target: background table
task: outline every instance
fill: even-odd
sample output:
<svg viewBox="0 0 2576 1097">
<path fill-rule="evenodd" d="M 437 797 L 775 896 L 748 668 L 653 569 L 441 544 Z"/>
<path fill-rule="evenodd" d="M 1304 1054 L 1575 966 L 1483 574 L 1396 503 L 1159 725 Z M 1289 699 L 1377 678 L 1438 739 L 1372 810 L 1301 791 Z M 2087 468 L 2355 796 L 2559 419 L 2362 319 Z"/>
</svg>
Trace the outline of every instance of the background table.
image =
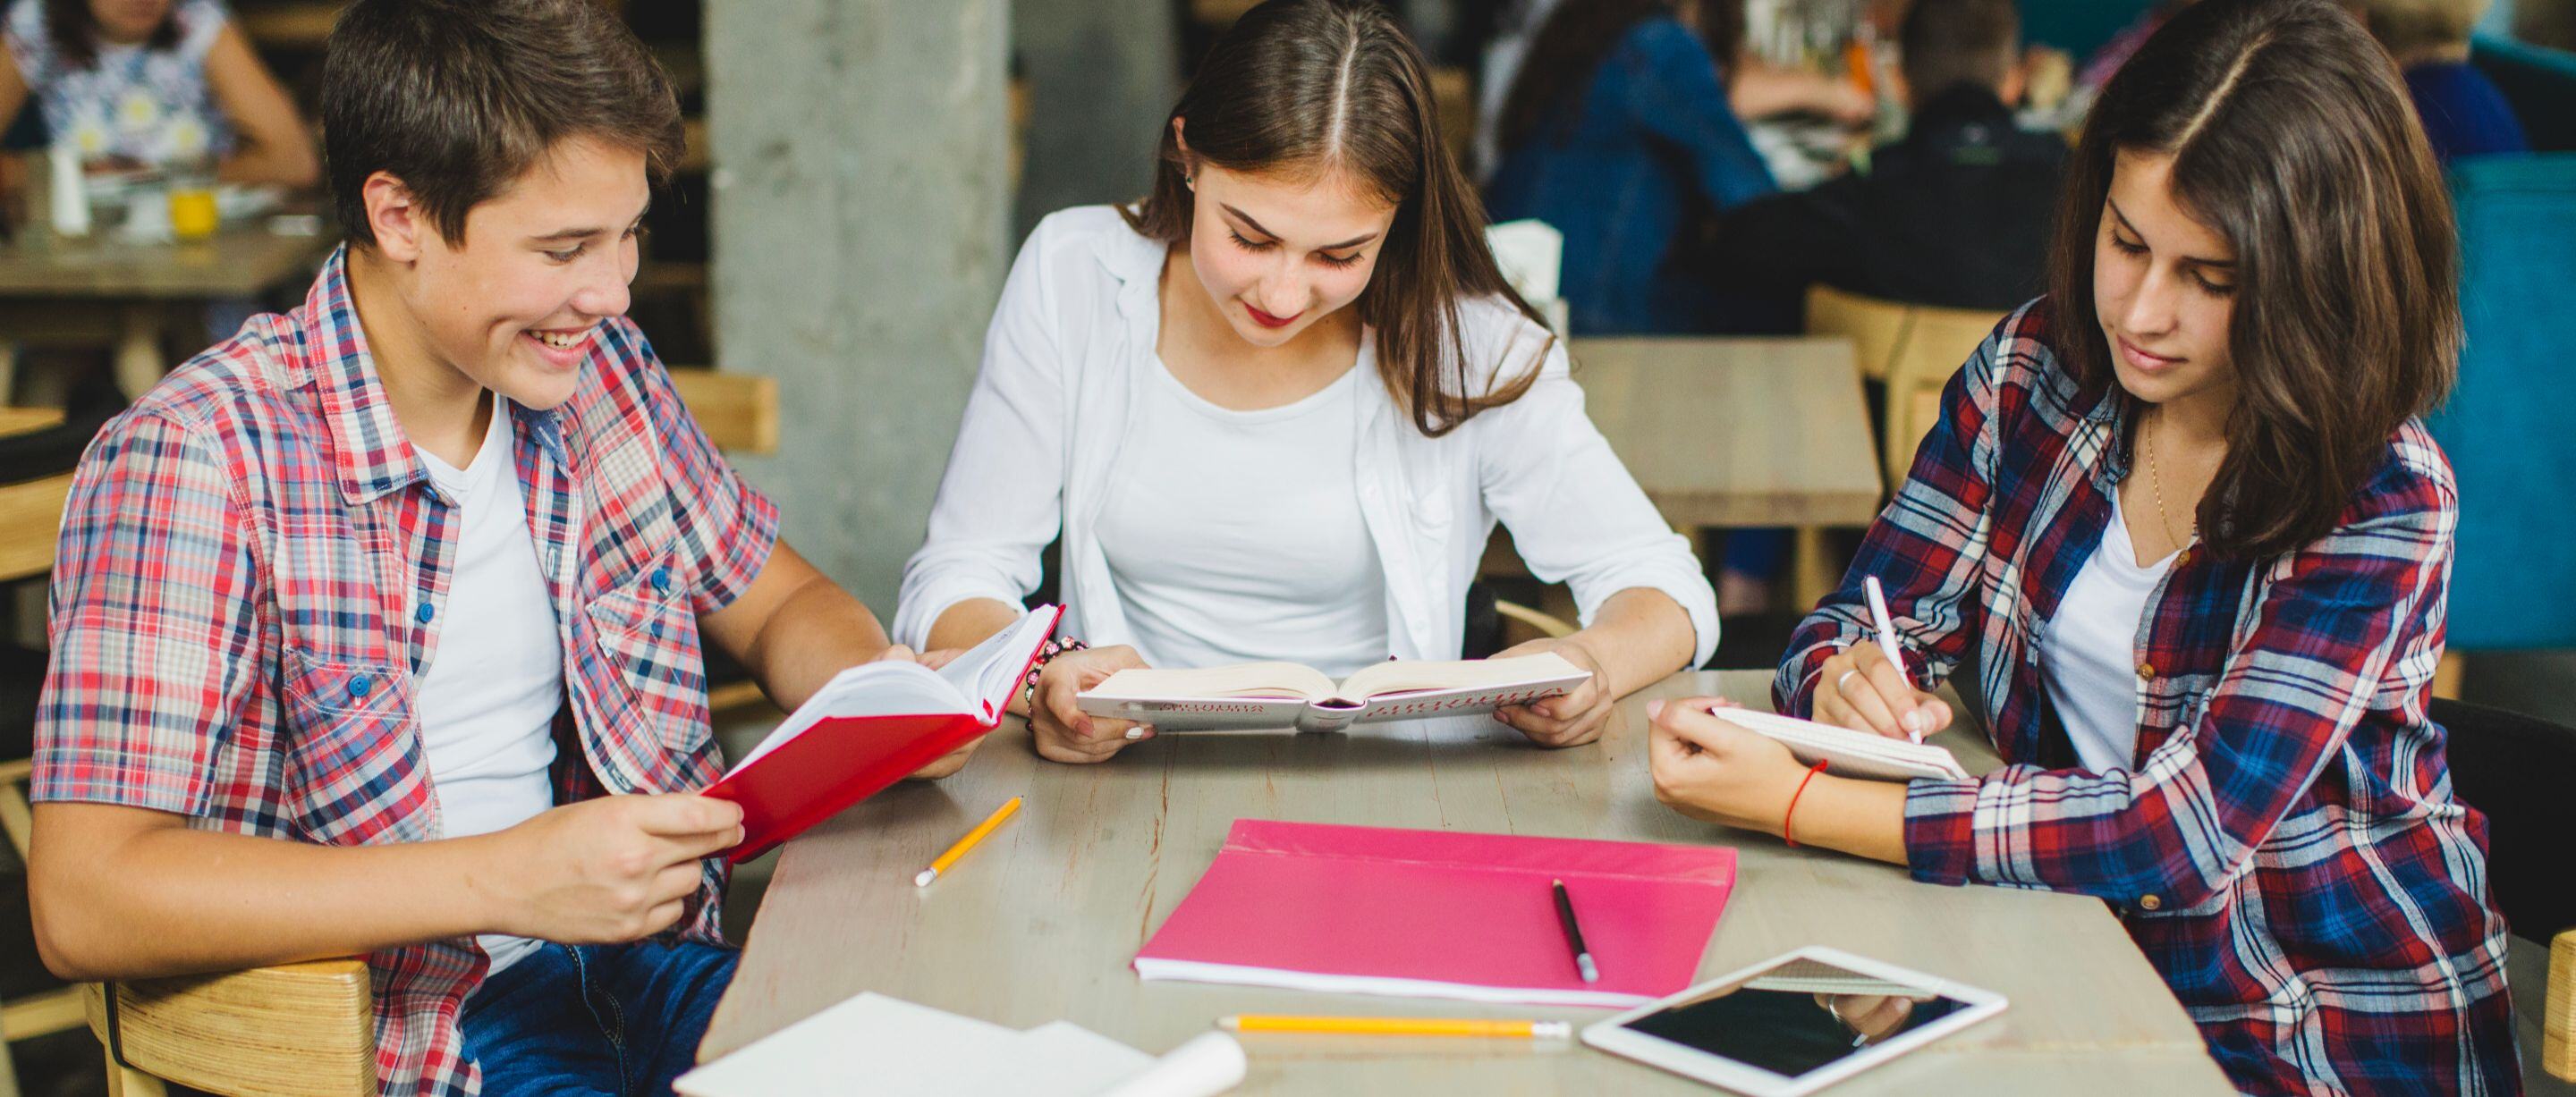
<svg viewBox="0 0 2576 1097">
<path fill-rule="evenodd" d="M 1883 488 L 1853 346 L 1846 338 L 1633 338 L 1573 340 L 1574 377 L 1583 388 L 1591 418 L 1658 509 L 1677 527 L 1866 526 L 1876 517 Z"/>
<path fill-rule="evenodd" d="M 1788 585 L 1793 605 L 1809 607 L 1829 591 L 1839 577 L 1824 551 L 1823 528 L 1867 526 L 1877 515 L 1883 486 L 1854 344 L 1840 337 L 1643 337 L 1573 339 L 1574 377 L 1585 390 L 1590 417 L 1666 520 L 1688 536 L 1703 528 L 1790 527 L 1798 536 Z"/>
<path fill-rule="evenodd" d="M 291 280 L 307 278 L 336 243 L 336 236 L 280 236 L 252 224 L 228 227 L 209 240 L 191 243 L 133 244 L 109 236 L 64 240 L 34 225 L 0 247 L 0 367 L 8 363 L 8 342 L 103 342 L 114 346 L 117 380 L 130 399 L 147 391 L 172 364 L 161 345 L 162 333 L 176 310 L 199 308 L 211 301 L 254 297 Z"/>
<path fill-rule="evenodd" d="M 1599 838 L 1728 843 L 1740 848 L 1739 883 L 1700 968 L 1709 978 L 1803 944 L 1826 944 L 1992 989 L 2012 999 L 2006 1015 L 1833 1090 L 1839 1094 L 2226 1093 L 2226 1083 L 2184 1013 L 2102 904 L 2080 896 L 1914 884 L 1900 869 L 1689 821 L 1654 801 L 1646 768 L 1643 699 L 1713 691 L 1764 704 L 1767 673 L 1684 673 L 1625 703 L 1601 743 L 1566 751 L 1540 751 L 1489 719 L 1424 722 L 1345 735 L 1169 735 L 1139 744 L 1104 766 L 1066 766 L 1036 760 L 1016 719 L 993 737 L 962 773 L 943 782 L 897 786 L 788 845 L 700 1057 L 717 1057 L 867 989 L 1021 1028 L 1063 1018 L 1159 1054 L 1234 1011 L 1554 1017 L 1589 1023 L 1607 1011 L 1340 995 L 1138 980 L 1127 963 L 1208 867 L 1234 819 L 1248 817 Z M 1248 1093 L 1708 1093 L 1695 1084 L 1575 1045 L 1496 1040 L 1247 1036 Z M 914 889 L 910 877 L 1004 798 L 1027 794 L 1022 813 L 929 889 Z M 1993 756 L 1955 733 L 1943 740 L 1987 766 Z M 1460 912 L 1460 933 L 1473 934 L 1473 912 Z"/>
</svg>

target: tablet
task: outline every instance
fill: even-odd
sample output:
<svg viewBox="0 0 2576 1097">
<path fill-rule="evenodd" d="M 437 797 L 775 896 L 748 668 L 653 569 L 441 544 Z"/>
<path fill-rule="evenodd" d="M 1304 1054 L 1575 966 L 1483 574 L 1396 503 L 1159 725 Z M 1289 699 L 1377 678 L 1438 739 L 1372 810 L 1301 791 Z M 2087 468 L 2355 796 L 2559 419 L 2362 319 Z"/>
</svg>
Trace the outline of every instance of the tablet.
<svg viewBox="0 0 2576 1097">
<path fill-rule="evenodd" d="M 2000 995 L 1817 945 L 1795 951 L 1589 1026 L 1581 1034 L 1585 1044 L 1690 1078 L 1756 1097 L 1796 1097 L 1814 1092 L 2004 1011 L 2007 1002 Z"/>
</svg>

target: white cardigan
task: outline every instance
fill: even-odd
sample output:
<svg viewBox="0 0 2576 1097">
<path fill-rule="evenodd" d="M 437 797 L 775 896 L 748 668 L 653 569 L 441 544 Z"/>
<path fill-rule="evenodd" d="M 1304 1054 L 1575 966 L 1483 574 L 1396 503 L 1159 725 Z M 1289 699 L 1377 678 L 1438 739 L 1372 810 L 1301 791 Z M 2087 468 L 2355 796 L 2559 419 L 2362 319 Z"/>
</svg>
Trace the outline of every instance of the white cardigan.
<svg viewBox="0 0 2576 1097">
<path fill-rule="evenodd" d="M 987 335 L 984 358 L 928 524 L 927 541 L 906 565 L 893 629 L 897 641 L 923 648 L 938 616 L 961 601 L 985 598 L 1016 606 L 1041 580 L 1041 551 L 1061 530 L 1066 632 L 1096 645 L 1129 643 L 1133 637 L 1094 531 L 1118 452 L 1155 363 L 1159 324 L 1158 284 L 1167 249 L 1133 231 L 1112 206 L 1063 210 L 1041 221 L 1017 256 Z M 1519 376 L 1542 346 L 1548 348 L 1539 380 L 1517 401 L 1479 414 L 1441 438 L 1426 438 L 1380 383 L 1364 384 L 1357 457 L 1360 506 L 1383 568 L 1391 655 L 1412 659 L 1455 659 L 1462 651 L 1466 593 L 1498 518 L 1536 577 L 1569 584 L 1586 624 L 1610 596 L 1629 587 L 1660 590 L 1686 610 L 1696 634 L 1692 667 L 1707 661 L 1719 636 L 1714 596 L 1686 540 L 1668 527 L 1588 420 L 1562 344 L 1499 298 L 1461 303 L 1462 336 L 1469 360 L 1496 369 L 1484 382 Z"/>
</svg>

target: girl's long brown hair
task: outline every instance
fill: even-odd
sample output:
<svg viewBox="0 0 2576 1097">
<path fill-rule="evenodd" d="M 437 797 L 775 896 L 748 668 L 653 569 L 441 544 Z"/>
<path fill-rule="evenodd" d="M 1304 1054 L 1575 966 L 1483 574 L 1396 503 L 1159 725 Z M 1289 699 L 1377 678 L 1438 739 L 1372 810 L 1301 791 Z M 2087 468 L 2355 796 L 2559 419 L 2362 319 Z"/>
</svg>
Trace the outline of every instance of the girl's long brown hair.
<svg viewBox="0 0 2576 1097">
<path fill-rule="evenodd" d="M 1466 358 L 1458 305 L 1469 297 L 1500 296 L 1537 324 L 1545 323 L 1502 277 L 1484 235 L 1487 218 L 1479 199 L 1442 142 L 1426 62 L 1382 8 L 1359 0 L 1271 0 L 1247 12 L 1211 49 L 1169 117 L 1186 120 L 1189 153 L 1204 163 L 1248 174 L 1347 171 L 1398 207 L 1368 286 L 1352 306 L 1375 334 L 1380 379 L 1426 436 L 1440 437 L 1474 415 L 1520 398 L 1537 378 L 1536 365 L 1515 378 L 1486 378 Z M 1126 220 L 1141 234 L 1166 245 L 1185 244 L 1192 233 L 1194 206 L 1179 140 L 1166 119 L 1152 189 Z"/>
<path fill-rule="evenodd" d="M 2228 344 L 2238 391 L 2226 430 L 2229 451 L 2197 512 L 2205 542 L 2222 555 L 2254 559 L 2288 552 L 2329 533 L 2404 421 L 2436 408 L 2454 383 L 2463 330 L 2457 295 L 2458 248 L 2446 189 L 2393 63 L 2351 15 L 2331 0 L 2208 0 L 2176 15 L 2121 68 L 2092 109 L 2071 163 L 2054 245 L 2050 291 L 2056 348 L 2091 397 L 2117 385 L 2093 295 L 2095 242 L 2118 152 L 2172 155 L 2171 186 L 2176 203 L 2231 243 L 2237 272 Z"/>
<path fill-rule="evenodd" d="M 95 65 L 100 45 L 97 21 L 87 0 L 45 0 L 44 7 L 47 31 L 67 68 L 78 70 Z M 149 49 L 166 51 L 176 47 L 181 38 L 175 1 L 144 45 Z"/>
</svg>

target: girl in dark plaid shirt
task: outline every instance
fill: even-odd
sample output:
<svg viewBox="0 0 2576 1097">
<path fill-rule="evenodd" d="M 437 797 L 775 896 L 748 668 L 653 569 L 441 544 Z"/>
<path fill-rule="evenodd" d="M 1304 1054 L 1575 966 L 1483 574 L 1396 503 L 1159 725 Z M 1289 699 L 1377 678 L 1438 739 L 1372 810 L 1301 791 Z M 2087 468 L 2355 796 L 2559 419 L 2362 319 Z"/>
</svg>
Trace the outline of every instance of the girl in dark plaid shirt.
<svg viewBox="0 0 2576 1097">
<path fill-rule="evenodd" d="M 1780 710 L 1892 737 L 1941 728 L 1952 714 L 1927 691 L 1956 672 L 1970 673 L 2003 768 L 1978 778 L 1891 784 L 1807 775 L 1780 745 L 1724 722 L 1709 698 L 1659 708 L 1650 752 L 1659 797 L 1689 815 L 1909 866 L 1917 880 L 2072 891 L 2106 899 L 2200 1027 L 2236 1087 L 2260 1093 L 2518 1093 L 2520 1081 L 2504 974 L 2506 926 L 2489 901 L 2484 818 L 2451 797 L 2442 731 L 2424 708 L 2441 648 L 2458 500 L 2447 462 L 2418 419 L 2448 392 L 2460 342 L 2455 239 L 2441 179 L 2392 63 L 2331 0 L 2210 0 L 2176 16 L 2114 78 L 2086 123 L 2060 211 L 2049 295 L 2007 318 L 1947 385 L 1942 415 L 1838 590 L 1795 635 L 1774 689 Z M 1873 643 L 1861 579 L 1883 580 L 1902 658 L 1894 663 Z"/>
</svg>

